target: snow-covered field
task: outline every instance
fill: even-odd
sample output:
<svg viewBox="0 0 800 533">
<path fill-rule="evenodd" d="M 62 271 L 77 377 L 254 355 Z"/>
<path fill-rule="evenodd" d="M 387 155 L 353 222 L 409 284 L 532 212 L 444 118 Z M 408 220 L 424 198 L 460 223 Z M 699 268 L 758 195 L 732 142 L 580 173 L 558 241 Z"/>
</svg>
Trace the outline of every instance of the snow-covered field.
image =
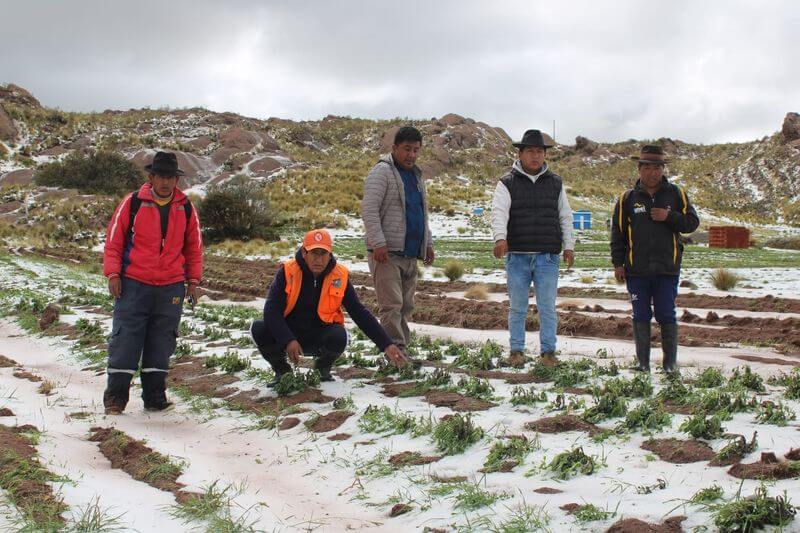
<svg viewBox="0 0 800 533">
<path fill-rule="evenodd" d="M 673 413 L 663 430 L 610 431 L 592 439 L 586 432 L 540 433 L 526 424 L 567 412 L 583 417 L 596 402 L 587 391 L 563 391 L 550 382 L 515 385 L 490 374 L 488 384 L 494 389 L 481 393 L 494 405 L 471 413 L 471 422 L 484 433 L 461 453 L 444 454 L 434 432 L 425 431 L 423 421 L 440 422 L 455 412 L 450 407 L 432 405 L 423 396 L 389 397 L 382 392 L 385 382 L 355 378 L 320 384 L 322 393 L 342 403 L 312 403 L 268 415 L 225 408 L 223 397 L 172 393 L 177 408 L 161 415 L 143 412 L 136 385 L 126 414 L 112 418 L 103 414 L 101 398 L 105 380 L 101 365 L 90 365 L 80 341 L 31 333 L 21 328 L 13 315 L 0 320 L 0 353 L 54 385 L 49 396 L 38 392 L 40 384 L 13 376 L 16 368 L 0 368 L 0 406 L 14 413 L 0 420 L 6 426 L 32 424 L 42 433 L 35 448 L 45 468 L 69 480 L 52 484 L 69 509 L 63 514 L 67 521 L 95 502 L 107 517 L 118 517 L 117 528 L 134 531 L 171 531 L 224 530 L 309 531 L 369 530 L 374 531 L 602 531 L 621 519 L 636 518 L 656 524 L 671 516 L 685 515 L 684 530 L 714 531 L 712 512 L 685 502 L 701 489 L 717 486 L 724 491 L 723 501 L 751 494 L 764 482 L 770 495 L 796 495 L 800 486 L 800 467 L 793 478 L 776 481 L 741 480 L 704 460 L 681 464 L 665 461 L 640 446 L 651 437 L 689 439 L 679 426 L 691 416 Z M 90 427 L 115 427 L 183 466 L 179 481 L 190 491 L 200 491 L 216 482 L 218 487 L 230 487 L 220 514 L 229 522 L 183 521 L 175 517 L 176 500 L 171 492 L 159 490 L 113 467 L 89 438 Z M 0 288 L 6 313 L 22 298 L 72 299 L 62 306 L 61 322 L 72 326 L 97 322 L 107 335 L 111 319 L 93 304 L 104 292 L 104 279 L 81 269 L 35 258 L 0 256 Z M 262 302 L 247 306 L 207 302 L 185 316 L 184 349 L 202 358 L 232 354 L 249 363 L 250 369 L 266 371 L 269 367 L 245 340 L 241 324 L 223 323 L 220 317 L 248 317 Z M 758 447 L 742 459 L 742 463 L 757 462 L 762 452 L 773 451 L 779 457 L 800 446 L 797 420 L 788 420 L 784 426 L 756 421 L 765 401 L 778 402 L 797 414 L 800 401 L 788 398 L 783 386 L 767 384 L 764 392 L 737 388 L 754 406 L 731 414 L 723 423 L 725 433 L 749 436 L 758 431 Z M 563 359 L 574 363 L 560 379 L 575 377 L 578 388 L 601 387 L 610 379 L 634 377 L 627 367 L 634 349 L 630 341 L 563 337 L 559 339 Z M 449 364 L 461 354 L 477 355 L 483 348 L 505 357 L 506 331 L 481 331 L 416 324 L 419 357 L 440 353 Z M 750 367 L 765 378 L 791 370 L 799 358 L 756 347 L 680 348 L 685 382 L 708 367 L 719 368 L 726 381 L 742 362 L 731 357 L 745 352 L 787 363 L 753 362 Z M 521 462 L 508 472 L 480 473 L 492 449 L 509 442 L 508 436 L 523 436 L 527 444 Z M 795 268 L 773 273 L 755 269 L 745 274 L 773 295 L 796 296 L 800 275 Z M 415 418 L 418 437 L 410 430 L 369 431 L 368 406 L 388 407 L 390 412 Z M 549 467 L 558 454 L 579 448 L 594 461 L 594 471 L 561 479 Z M 353 335 L 343 370 L 376 360 L 370 343 Z M 227 387 L 257 391 L 260 398 L 276 396 L 250 373 L 239 371 Z M 354 414 L 328 432 L 311 430 L 316 416 L 343 410 Z M 442 458 L 420 466 L 392 466 L 387 460 L 401 451 Z M 572 503 L 594 505 L 598 520 L 583 521 L 559 507 Z M 546 401 L 513 405 L 511 400 L 523 390 L 546 394 Z M 14 529 L 20 524 L 18 512 L 7 502 L 0 528 Z M 626 419 L 618 415 L 596 422 L 600 429 L 612 430 Z M 662 375 L 652 375 L 653 396 L 669 387 Z M 284 431 L 271 426 L 294 416 L 302 423 Z M 717 453 L 729 440 L 720 436 L 704 441 Z M 652 396 L 626 398 L 628 412 Z M 687 273 L 699 286 L 694 292 L 711 293 L 698 276 Z M 603 300 L 606 309 L 623 308 L 625 301 Z M 451 386 L 466 376 L 462 370 L 452 369 Z M 527 334 L 531 351 L 535 353 L 537 333 Z M 433 367 L 426 366 L 416 382 L 432 375 Z M 408 506 L 406 513 L 390 516 L 400 503 Z M 793 521 L 783 531 L 800 531 L 800 523 Z M 226 334 L 209 340 L 210 327 Z M 550 495 L 534 492 L 544 487 L 558 490 Z M 609 377 L 612 362 L 620 367 L 618 375 Z M 653 349 L 654 367 L 660 359 L 659 349 Z M 691 390 L 702 395 L 713 392 L 699 387 Z M 478 276 L 474 281 L 505 281 Z M 466 394 L 467 382 L 456 389 Z"/>
</svg>

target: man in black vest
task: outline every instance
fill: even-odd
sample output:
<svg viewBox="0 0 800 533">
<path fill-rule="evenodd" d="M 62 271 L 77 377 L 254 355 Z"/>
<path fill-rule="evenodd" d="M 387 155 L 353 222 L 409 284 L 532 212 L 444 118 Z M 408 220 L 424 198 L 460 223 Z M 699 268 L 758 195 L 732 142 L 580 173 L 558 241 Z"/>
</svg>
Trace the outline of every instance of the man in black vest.
<svg viewBox="0 0 800 533">
<path fill-rule="evenodd" d="M 649 372 L 650 358 L 651 322 L 655 310 L 656 321 L 660 324 L 663 356 L 662 367 L 668 374 L 677 370 L 677 356 L 678 334 L 675 307 L 683 249 L 679 234 L 695 232 L 699 224 L 699 218 L 684 189 L 669 182 L 664 174 L 664 167 L 667 162 L 663 149 L 656 145 L 644 145 L 639 155 L 631 158 L 638 161 L 638 180 L 633 188 L 622 193 L 614 208 L 611 237 L 611 255 L 617 282 L 626 282 L 633 309 L 633 330 L 639 371 Z"/>
<path fill-rule="evenodd" d="M 574 261 L 574 241 L 572 231 L 572 213 L 560 177 L 549 170 L 545 161 L 546 149 L 554 144 L 538 130 L 527 130 L 520 142 L 512 144 L 519 150 L 519 159 L 514 162 L 510 171 L 500 179 L 494 194 L 492 206 L 492 226 L 494 241 L 494 257 L 505 258 L 510 305 L 509 316 L 510 349 L 509 364 L 522 367 L 525 361 L 525 326 L 528 308 L 530 284 L 534 284 L 539 320 L 541 361 L 548 365 L 555 365 L 557 316 L 555 307 L 561 249 L 570 269 Z"/>
</svg>

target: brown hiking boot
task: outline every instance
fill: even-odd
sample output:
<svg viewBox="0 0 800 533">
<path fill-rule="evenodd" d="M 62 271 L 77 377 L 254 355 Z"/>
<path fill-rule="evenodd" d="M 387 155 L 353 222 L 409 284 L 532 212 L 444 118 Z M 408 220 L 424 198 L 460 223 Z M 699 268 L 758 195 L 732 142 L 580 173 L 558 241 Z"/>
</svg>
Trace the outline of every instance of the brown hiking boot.
<svg viewBox="0 0 800 533">
<path fill-rule="evenodd" d="M 560 363 L 556 357 L 554 352 L 543 352 L 540 356 L 540 360 L 542 365 L 550 367 L 556 366 Z"/>
<path fill-rule="evenodd" d="M 514 350 L 516 351 L 511 351 L 508 357 L 505 362 L 509 366 L 515 368 L 523 368 L 526 362 L 526 357 L 523 351 L 518 351 Z"/>
<path fill-rule="evenodd" d="M 107 405 L 105 408 L 105 414 L 108 415 L 120 415 L 124 412 L 124 408 L 123 406 L 115 405 Z"/>
</svg>

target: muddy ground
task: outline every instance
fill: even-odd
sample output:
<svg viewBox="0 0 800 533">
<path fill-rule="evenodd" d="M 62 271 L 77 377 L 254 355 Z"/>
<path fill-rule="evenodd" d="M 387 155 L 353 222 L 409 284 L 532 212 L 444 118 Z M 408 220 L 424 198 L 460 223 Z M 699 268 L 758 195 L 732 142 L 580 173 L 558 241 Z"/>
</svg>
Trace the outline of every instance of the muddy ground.
<svg viewBox="0 0 800 533">
<path fill-rule="evenodd" d="M 680 329 L 680 344 L 687 346 L 715 347 L 731 343 L 759 346 L 769 345 L 788 355 L 800 356 L 800 320 L 793 318 L 782 319 L 723 316 L 710 312 L 704 317 L 686 313 L 681 318 L 685 322 Z M 509 303 L 468 300 L 445 297 L 444 293 L 463 290 L 470 285 L 461 281 L 451 282 L 423 281 L 419 283 L 413 320 L 418 323 L 483 330 L 490 329 L 506 329 Z M 279 266 L 275 261 L 237 259 L 210 255 L 206 257 L 202 290 L 211 298 L 239 301 L 263 298 Z M 630 320 L 625 316 L 590 316 L 594 312 L 605 312 L 602 307 L 591 307 L 589 313 L 559 312 L 558 333 L 562 335 L 616 339 L 632 339 Z M 800 300 L 771 297 L 755 298 L 730 296 L 722 297 L 691 294 L 678 296 L 677 304 L 681 307 L 800 313 Z M 73 261 L 101 262 L 100 254 L 65 248 L 44 250 L 34 249 L 31 253 Z M 626 295 L 603 289 L 561 288 L 558 295 L 587 298 L 596 297 L 624 299 Z M 358 291 L 363 302 L 374 312 L 376 307 L 373 291 L 361 287 Z M 355 286 L 371 287 L 371 279 L 366 273 L 352 272 L 351 279 Z M 538 329 L 536 315 L 532 311 L 526 327 L 532 332 Z M 506 288 L 501 284 L 492 284 L 489 289 L 502 293 Z M 653 341 L 659 341 L 658 327 L 653 327 Z M 704 325 L 715 325 L 712 336 Z"/>
</svg>

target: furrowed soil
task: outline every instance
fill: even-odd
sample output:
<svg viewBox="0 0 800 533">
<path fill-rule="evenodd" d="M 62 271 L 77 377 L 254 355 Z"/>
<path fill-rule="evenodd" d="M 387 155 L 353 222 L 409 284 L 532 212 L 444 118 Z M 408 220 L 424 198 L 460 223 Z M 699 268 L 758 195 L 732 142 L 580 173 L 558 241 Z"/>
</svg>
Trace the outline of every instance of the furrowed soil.
<svg viewBox="0 0 800 533">
<path fill-rule="evenodd" d="M 64 519 L 59 515 L 68 509 L 60 499 L 54 495 L 52 487 L 39 475 L 29 475 L 28 472 L 35 471 L 41 472 L 43 469 L 38 459 L 36 450 L 24 435 L 27 432 L 39 432 L 36 428 L 28 425 L 11 427 L 0 424 L 0 474 L 1 486 L 6 491 L 9 498 L 25 517 L 40 527 L 52 527 L 53 523 L 64 524 Z"/>
</svg>

